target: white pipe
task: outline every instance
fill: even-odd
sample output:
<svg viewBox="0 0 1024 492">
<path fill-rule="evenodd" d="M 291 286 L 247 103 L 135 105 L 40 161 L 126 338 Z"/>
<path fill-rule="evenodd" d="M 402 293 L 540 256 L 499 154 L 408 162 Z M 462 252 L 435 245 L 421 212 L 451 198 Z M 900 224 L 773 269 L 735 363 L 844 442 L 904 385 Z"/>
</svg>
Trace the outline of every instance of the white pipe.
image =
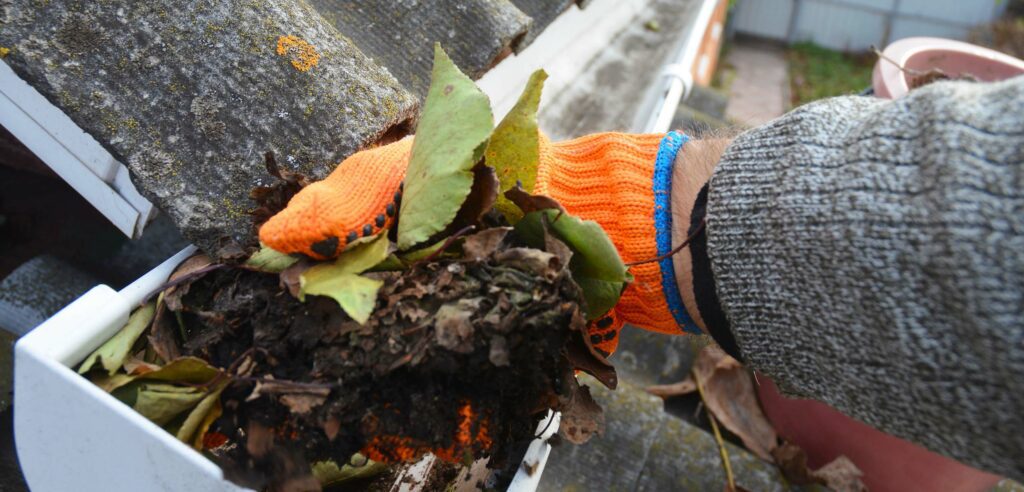
<svg viewBox="0 0 1024 492">
<path fill-rule="evenodd" d="M 696 17 L 689 34 L 684 40 L 677 56 L 674 61 L 668 64 L 662 72 L 659 82 L 662 86 L 659 93 L 664 95 L 660 102 L 650 114 L 643 127 L 643 131 L 647 133 L 660 133 L 667 132 L 680 102 L 688 97 L 693 84 L 692 70 L 701 46 L 708 25 L 719 2 L 725 0 L 704 0 Z"/>
</svg>

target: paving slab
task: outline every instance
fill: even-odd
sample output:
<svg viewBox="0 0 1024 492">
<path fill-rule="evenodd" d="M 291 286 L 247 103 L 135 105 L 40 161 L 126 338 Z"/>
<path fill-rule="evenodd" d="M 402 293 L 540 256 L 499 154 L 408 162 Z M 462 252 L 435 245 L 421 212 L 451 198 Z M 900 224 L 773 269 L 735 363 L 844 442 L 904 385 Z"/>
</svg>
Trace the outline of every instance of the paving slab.
<svg viewBox="0 0 1024 492">
<path fill-rule="evenodd" d="M 730 48 L 726 57 L 726 63 L 735 69 L 735 75 L 729 86 L 729 100 L 726 110 L 726 118 L 737 124 L 745 126 L 758 126 L 784 114 L 789 108 L 789 87 L 788 68 L 784 49 L 773 44 L 753 41 L 739 41 Z"/>
</svg>

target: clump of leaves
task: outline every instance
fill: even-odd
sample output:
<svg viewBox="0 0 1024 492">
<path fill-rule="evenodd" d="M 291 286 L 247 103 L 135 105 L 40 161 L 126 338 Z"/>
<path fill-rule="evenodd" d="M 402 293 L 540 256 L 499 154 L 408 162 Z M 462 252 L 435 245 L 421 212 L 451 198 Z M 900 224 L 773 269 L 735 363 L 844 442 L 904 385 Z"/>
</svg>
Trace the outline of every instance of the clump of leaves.
<svg viewBox="0 0 1024 492">
<path fill-rule="evenodd" d="M 602 429 L 601 409 L 574 377 L 574 370 L 586 371 L 611 388 L 617 384 L 614 369 L 590 344 L 586 324 L 611 309 L 631 277 L 605 232 L 595 223 L 570 216 L 552 198 L 532 195 L 540 151 L 535 117 L 545 74 L 535 72 L 516 107 L 494 128 L 488 99 L 436 46 L 432 84 L 418 125 L 396 229 L 353 242 L 335 260 L 321 261 L 260 249 L 238 265 L 218 265 L 202 254 L 184 262 L 155 301 L 133 314 L 127 326 L 86 360 L 79 370 L 113 395 L 217 461 L 231 480 L 249 487 L 302 491 L 323 483 L 365 478 L 384 468 L 373 464 L 345 465 L 356 452 L 386 462 L 409 461 L 428 451 L 447 461 L 469 462 L 486 456 L 493 467 L 518 458 L 540 416 L 552 407 L 574 423 L 565 438 L 579 444 Z M 305 184 L 304 178 L 278 173 L 280 183 L 257 190 L 262 218 Z"/>
</svg>

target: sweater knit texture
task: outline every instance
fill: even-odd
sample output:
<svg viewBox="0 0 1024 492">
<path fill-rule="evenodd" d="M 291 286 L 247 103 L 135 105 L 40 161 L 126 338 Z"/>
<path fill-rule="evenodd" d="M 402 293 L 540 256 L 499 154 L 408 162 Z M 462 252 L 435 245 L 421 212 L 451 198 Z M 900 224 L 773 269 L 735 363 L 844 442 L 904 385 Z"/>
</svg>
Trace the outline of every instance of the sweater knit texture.
<svg viewBox="0 0 1024 492">
<path fill-rule="evenodd" d="M 707 217 L 708 251 L 719 298 L 744 357 L 756 369 L 774 378 L 788 394 L 819 399 L 847 414 L 887 432 L 978 467 L 1020 480 L 1024 473 L 1024 76 L 997 83 L 937 82 L 896 101 L 849 96 L 812 103 L 737 138 L 723 156 L 711 180 Z"/>
</svg>

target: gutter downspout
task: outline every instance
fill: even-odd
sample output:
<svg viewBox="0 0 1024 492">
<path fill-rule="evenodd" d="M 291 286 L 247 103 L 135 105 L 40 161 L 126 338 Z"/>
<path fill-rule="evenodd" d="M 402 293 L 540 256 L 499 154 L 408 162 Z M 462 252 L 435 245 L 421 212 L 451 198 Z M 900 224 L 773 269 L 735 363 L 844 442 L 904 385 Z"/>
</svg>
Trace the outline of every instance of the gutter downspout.
<svg viewBox="0 0 1024 492">
<path fill-rule="evenodd" d="M 704 0 L 696 17 L 689 34 L 684 38 L 672 62 L 666 64 L 659 77 L 660 88 L 654 93 L 658 95 L 652 105 L 654 110 L 640 114 L 649 114 L 639 130 L 645 133 L 663 133 L 669 130 L 679 104 L 688 97 L 694 83 L 692 71 L 710 20 L 719 2 L 725 0 Z"/>
</svg>

